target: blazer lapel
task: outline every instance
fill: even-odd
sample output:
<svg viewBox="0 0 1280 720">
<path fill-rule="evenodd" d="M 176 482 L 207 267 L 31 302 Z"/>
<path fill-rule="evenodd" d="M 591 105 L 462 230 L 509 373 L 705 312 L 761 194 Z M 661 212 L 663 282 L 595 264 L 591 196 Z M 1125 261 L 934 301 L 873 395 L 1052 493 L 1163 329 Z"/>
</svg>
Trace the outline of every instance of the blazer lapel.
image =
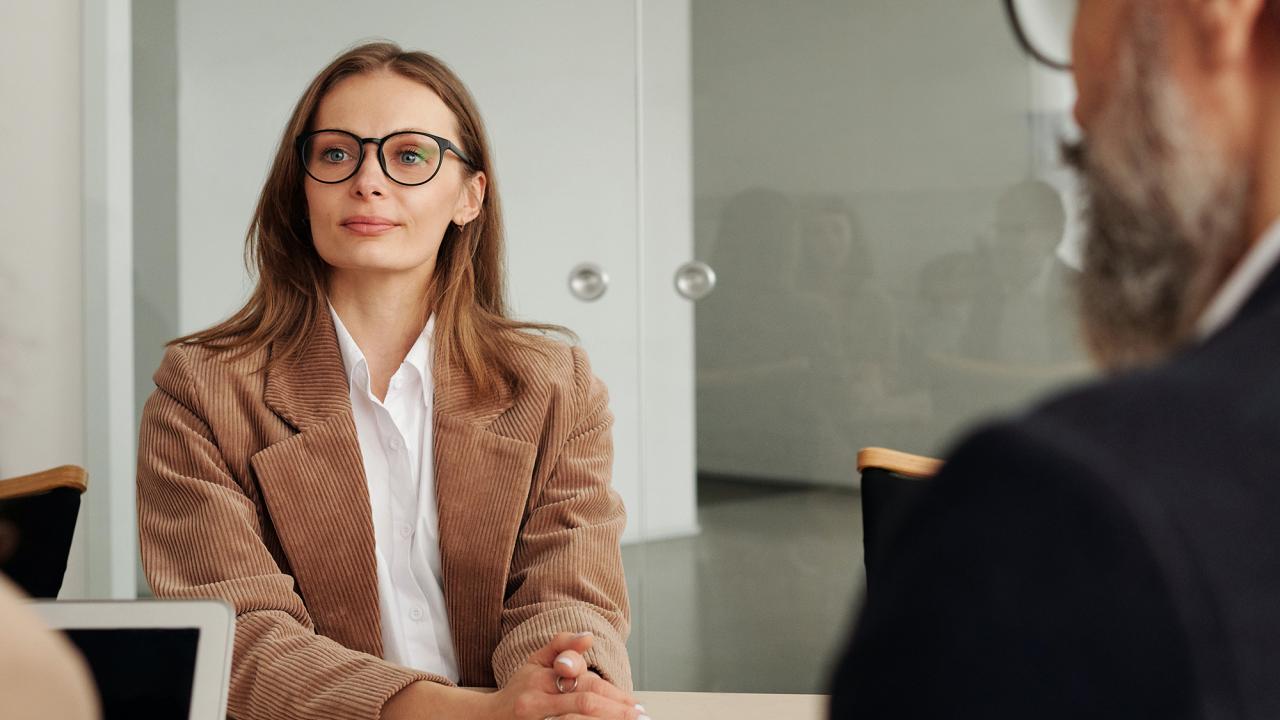
<svg viewBox="0 0 1280 720">
<path fill-rule="evenodd" d="M 433 447 L 443 587 L 459 668 L 464 683 L 493 685 L 491 661 L 486 648 L 494 648 L 501 638 L 501 616 L 511 555 L 527 503 L 537 452 L 537 445 L 494 433 L 488 426 L 513 404 L 508 393 L 483 401 L 475 395 L 459 366 L 442 362 L 437 351 L 434 399 Z"/>
<path fill-rule="evenodd" d="M 264 400 L 269 407 L 298 431 L 296 435 L 263 449 L 251 458 L 272 523 L 290 563 L 300 591 L 319 632 L 348 647 L 381 657 L 382 653 L 374 534 L 364 467 L 350 406 L 348 383 L 330 313 L 322 311 L 311 341 L 296 365 L 267 373 Z"/>
</svg>

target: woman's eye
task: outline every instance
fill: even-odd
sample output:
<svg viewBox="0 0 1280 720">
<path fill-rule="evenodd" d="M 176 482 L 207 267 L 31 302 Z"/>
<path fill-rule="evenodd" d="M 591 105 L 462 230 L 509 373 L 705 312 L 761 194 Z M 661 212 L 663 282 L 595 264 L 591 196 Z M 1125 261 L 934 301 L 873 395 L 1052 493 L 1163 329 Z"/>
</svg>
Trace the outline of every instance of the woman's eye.
<svg viewBox="0 0 1280 720">
<path fill-rule="evenodd" d="M 420 151 L 410 150 L 405 150 L 400 152 L 400 162 L 406 165 L 417 164 L 425 161 L 425 158 Z"/>
<path fill-rule="evenodd" d="M 337 148 L 332 148 L 322 152 L 322 157 L 325 161 L 336 163 L 343 162 L 349 158 L 348 153 L 344 150 Z"/>
</svg>

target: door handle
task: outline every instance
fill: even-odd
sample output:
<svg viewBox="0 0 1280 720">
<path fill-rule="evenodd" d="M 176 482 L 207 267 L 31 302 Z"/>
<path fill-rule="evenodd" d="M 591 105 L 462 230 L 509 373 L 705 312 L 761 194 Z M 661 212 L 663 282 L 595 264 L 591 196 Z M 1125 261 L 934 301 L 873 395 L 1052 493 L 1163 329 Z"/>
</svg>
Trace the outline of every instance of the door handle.
<svg viewBox="0 0 1280 720">
<path fill-rule="evenodd" d="M 571 270 L 568 280 L 569 289 L 573 296 L 585 302 L 591 302 L 597 300 L 604 295 L 608 288 L 610 281 L 608 274 L 602 267 L 593 263 L 583 263 L 576 266 Z"/>
<path fill-rule="evenodd" d="M 674 278 L 675 289 L 682 296 L 691 301 L 697 301 L 709 295 L 716 288 L 717 278 L 714 269 L 704 262 L 694 260 L 683 264 L 676 270 Z"/>
</svg>

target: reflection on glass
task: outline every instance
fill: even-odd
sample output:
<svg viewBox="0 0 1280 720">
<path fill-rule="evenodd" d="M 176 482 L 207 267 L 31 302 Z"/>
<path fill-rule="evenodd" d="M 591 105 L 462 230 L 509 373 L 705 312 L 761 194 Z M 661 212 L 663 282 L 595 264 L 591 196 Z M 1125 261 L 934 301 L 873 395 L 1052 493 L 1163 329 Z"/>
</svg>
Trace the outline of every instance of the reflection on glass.
<svg viewBox="0 0 1280 720">
<path fill-rule="evenodd" d="M 1071 317 L 1070 281 L 1073 272 L 1060 261 L 1055 251 L 1063 236 L 1066 218 L 1058 191 L 1041 180 L 1022 180 L 1003 191 L 994 204 L 994 224 L 990 238 L 978 238 L 971 248 L 944 253 L 923 264 L 917 284 L 918 308 L 912 355 L 923 365 L 917 369 L 927 381 L 936 437 L 946 437 L 976 415 L 1015 407 L 1045 386 L 1070 380 L 1085 373 Z"/>
</svg>

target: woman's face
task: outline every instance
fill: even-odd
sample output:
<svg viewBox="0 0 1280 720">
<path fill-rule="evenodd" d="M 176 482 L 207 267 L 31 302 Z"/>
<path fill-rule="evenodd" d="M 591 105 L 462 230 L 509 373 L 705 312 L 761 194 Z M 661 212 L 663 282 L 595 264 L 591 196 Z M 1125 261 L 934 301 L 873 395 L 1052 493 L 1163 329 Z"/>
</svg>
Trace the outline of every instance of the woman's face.
<svg viewBox="0 0 1280 720">
<path fill-rule="evenodd" d="M 466 224 L 478 215 L 486 183 L 482 173 L 472 173 L 453 152 L 444 153 L 438 173 L 426 184 L 415 186 L 398 185 L 382 172 L 373 143 L 364 145 L 365 156 L 355 175 L 340 183 L 326 185 L 306 175 L 305 190 L 312 236 L 317 252 L 335 273 L 387 273 L 420 275 L 423 281 L 430 279 L 442 239 L 449 223 Z M 415 81 L 387 71 L 348 77 L 331 88 L 318 106 L 313 129 L 343 129 L 363 138 L 380 138 L 394 132 L 407 130 L 425 132 L 443 137 L 461 146 L 453 113 L 433 91 Z"/>
</svg>

